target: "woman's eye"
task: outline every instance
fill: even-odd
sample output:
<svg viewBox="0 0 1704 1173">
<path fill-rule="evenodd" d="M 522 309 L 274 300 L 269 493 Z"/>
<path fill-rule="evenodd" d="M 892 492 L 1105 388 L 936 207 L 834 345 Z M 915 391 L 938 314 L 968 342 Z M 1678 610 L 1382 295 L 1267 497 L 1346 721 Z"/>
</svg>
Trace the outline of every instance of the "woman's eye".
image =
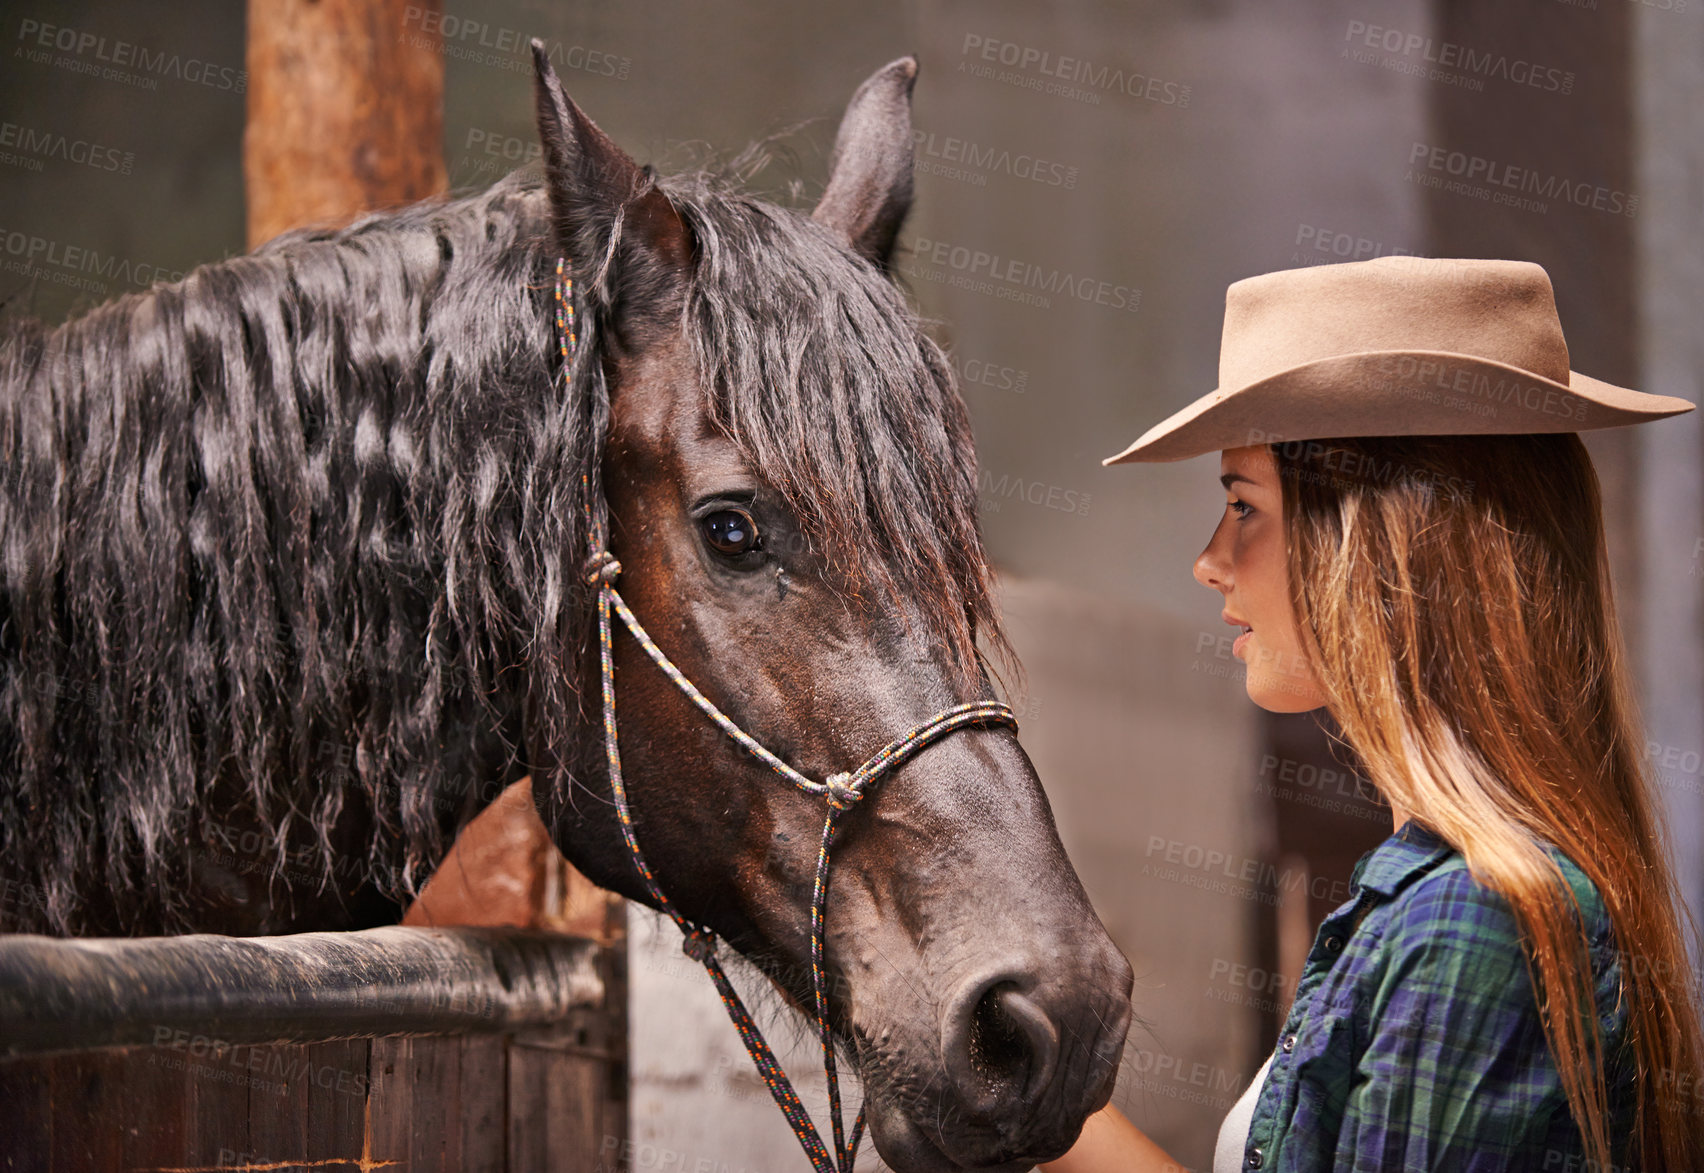
<svg viewBox="0 0 1704 1173">
<path fill-rule="evenodd" d="M 1228 506 L 1239 519 L 1246 518 L 1252 511 L 1252 507 L 1245 502 L 1237 500 L 1228 501 Z"/>
<path fill-rule="evenodd" d="M 713 549 L 725 555 L 735 556 L 747 553 L 759 547 L 759 537 L 751 516 L 742 510 L 724 509 L 712 513 L 701 519 L 700 523 L 705 539 Z"/>
</svg>

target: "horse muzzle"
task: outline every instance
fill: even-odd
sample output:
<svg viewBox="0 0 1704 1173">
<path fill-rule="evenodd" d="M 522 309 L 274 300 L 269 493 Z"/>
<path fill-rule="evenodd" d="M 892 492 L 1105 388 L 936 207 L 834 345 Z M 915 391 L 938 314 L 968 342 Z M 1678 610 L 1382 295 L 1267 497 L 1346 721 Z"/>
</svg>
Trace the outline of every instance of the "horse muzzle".
<svg viewBox="0 0 1704 1173">
<path fill-rule="evenodd" d="M 1043 978 L 1038 967 L 1003 966 L 961 981 L 944 1004 L 938 1055 L 931 1071 L 907 1071 L 876 1056 L 865 1072 L 866 1108 L 873 1141 L 888 1164 L 904 1173 L 945 1173 L 957 1170 L 1023 1170 L 1061 1155 L 1075 1142 L 1085 1118 L 1109 1100 L 1132 1015 L 1128 998 L 1130 969 L 1121 955 L 1106 941 L 1105 984 Z"/>
</svg>

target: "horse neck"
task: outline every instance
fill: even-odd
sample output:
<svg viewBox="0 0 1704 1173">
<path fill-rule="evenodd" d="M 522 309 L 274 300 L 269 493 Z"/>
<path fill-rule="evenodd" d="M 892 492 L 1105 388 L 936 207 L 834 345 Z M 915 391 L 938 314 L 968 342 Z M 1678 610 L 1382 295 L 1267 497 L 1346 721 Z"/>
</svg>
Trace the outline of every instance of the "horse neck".
<svg viewBox="0 0 1704 1173">
<path fill-rule="evenodd" d="M 549 522 L 574 468 L 550 449 L 553 376 L 543 190 L 512 179 L 474 197 L 370 217 L 342 231 L 290 233 L 254 254 L 217 263 L 54 328 L 19 323 L 0 342 L 0 446 L 13 462 L 0 495 L 0 546 L 18 575 L 0 565 L 0 654 L 15 671 L 71 682 L 76 693 L 17 690 L 0 719 L 0 810 L 24 859 L 69 859 L 65 826 L 29 821 L 41 807 L 95 811 L 77 850 L 133 854 L 122 870 L 134 877 L 206 819 L 202 801 L 216 783 L 242 798 L 263 825 L 295 816 L 328 831 L 345 799 L 396 806 L 374 821 L 372 844 L 332 843 L 328 851 L 373 850 L 378 873 L 428 866 L 445 844 L 444 793 L 488 770 L 513 770 L 521 697 L 537 686 L 514 667 L 544 625 L 542 569 L 565 538 Z M 127 812 L 113 810 L 100 778 L 128 778 Z M 352 770 L 340 796 L 325 776 Z"/>
</svg>

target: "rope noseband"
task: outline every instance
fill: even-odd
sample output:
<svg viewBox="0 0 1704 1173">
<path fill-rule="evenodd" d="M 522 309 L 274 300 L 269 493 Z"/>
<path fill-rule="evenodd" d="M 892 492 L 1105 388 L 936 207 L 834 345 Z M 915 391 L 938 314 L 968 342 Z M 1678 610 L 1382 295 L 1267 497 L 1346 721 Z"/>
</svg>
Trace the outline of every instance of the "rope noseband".
<svg viewBox="0 0 1704 1173">
<path fill-rule="evenodd" d="M 946 709 L 894 739 L 855 770 L 816 781 L 791 767 L 750 736 L 703 694 L 654 642 L 614 586 L 622 568 L 607 548 L 601 520 L 591 515 L 589 484 L 586 493 L 591 554 L 586 564 L 586 581 L 597 588 L 597 599 L 605 747 L 612 795 L 625 844 L 652 900 L 683 931 L 683 950 L 705 967 L 757 1069 L 817 1173 L 851 1173 L 866 1120 L 860 1107 L 848 1141 L 844 1130 L 823 963 L 825 917 L 831 848 L 839 821 L 881 779 L 931 743 L 963 727 L 999 724 L 1018 727 L 1012 709 L 998 702 L 975 702 Z M 618 617 L 654 663 L 724 733 L 798 789 L 825 799 L 827 808 L 818 855 L 810 916 L 810 944 L 814 1011 L 828 1086 L 834 1149 L 832 1157 L 791 1084 L 717 959 L 714 933 L 688 920 L 664 895 L 638 846 L 621 769 L 616 717 L 612 614 Z M 556 274 L 556 324 L 565 377 L 577 344 L 570 278 L 565 259 L 558 259 Z"/>
</svg>

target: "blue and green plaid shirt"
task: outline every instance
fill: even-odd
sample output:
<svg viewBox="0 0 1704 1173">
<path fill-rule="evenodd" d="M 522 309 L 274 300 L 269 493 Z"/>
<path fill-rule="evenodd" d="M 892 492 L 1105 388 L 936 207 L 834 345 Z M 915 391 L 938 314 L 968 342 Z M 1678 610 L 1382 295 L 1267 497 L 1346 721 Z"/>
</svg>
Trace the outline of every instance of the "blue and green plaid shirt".
<svg viewBox="0 0 1704 1173">
<path fill-rule="evenodd" d="M 1580 1173 L 1584 1150 L 1544 1036 L 1515 922 L 1507 901 L 1472 878 L 1461 855 L 1425 828 L 1411 822 L 1360 859 L 1352 875 L 1351 899 L 1321 923 L 1257 1101 L 1244 1151 L 1243 1168 L 1281 1171 L 1522 1170 Z M 1619 991 L 1620 970 L 1607 916 L 1595 887 L 1569 859 L 1549 848 L 1575 893 L 1587 927 L 1613 1117 L 1611 1141 L 1619 1147 L 1631 1131 L 1633 1083 L 1624 1052 L 1627 1016 Z"/>
</svg>

